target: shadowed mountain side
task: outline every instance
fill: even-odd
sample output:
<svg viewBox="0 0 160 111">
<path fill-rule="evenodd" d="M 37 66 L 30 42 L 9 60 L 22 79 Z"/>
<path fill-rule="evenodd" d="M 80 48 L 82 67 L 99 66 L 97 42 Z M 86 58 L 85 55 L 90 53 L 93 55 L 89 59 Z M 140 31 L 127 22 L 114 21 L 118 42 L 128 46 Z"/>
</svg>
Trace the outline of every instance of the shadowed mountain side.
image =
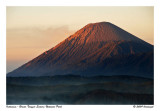
<svg viewBox="0 0 160 111">
<path fill-rule="evenodd" d="M 79 74 L 85 76 L 85 75 L 90 76 L 103 75 L 107 76 L 116 75 L 124 75 L 137 76 L 142 77 L 153 78 L 153 76 L 154 70 L 153 72 L 154 66 L 154 61 L 153 56 L 154 58 L 153 52 L 149 52 L 147 53 L 141 53 L 134 55 L 136 54 L 121 56 L 116 56 L 109 58 L 103 58 L 102 62 L 101 59 L 102 58 L 96 58 L 92 57 L 86 58 L 77 62 L 73 65 L 68 65 L 66 69 L 73 69 L 75 72 L 72 73 Z M 68 70 L 64 71 L 67 72 L 67 71 Z M 69 74 L 69 71 L 68 72 Z"/>
</svg>

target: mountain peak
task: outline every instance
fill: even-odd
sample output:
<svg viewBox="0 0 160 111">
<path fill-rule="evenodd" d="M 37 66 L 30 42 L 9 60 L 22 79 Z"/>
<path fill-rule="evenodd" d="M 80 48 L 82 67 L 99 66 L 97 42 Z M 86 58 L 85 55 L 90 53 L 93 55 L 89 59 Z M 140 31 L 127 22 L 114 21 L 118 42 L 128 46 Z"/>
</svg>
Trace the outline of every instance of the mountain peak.
<svg viewBox="0 0 160 111">
<path fill-rule="evenodd" d="M 112 23 L 103 21 L 103 22 L 91 23 L 90 23 L 85 26 L 92 26 L 95 25 L 93 26 L 105 25 L 114 25 Z"/>
<path fill-rule="evenodd" d="M 74 34 L 70 36 L 70 37 L 66 39 L 69 40 L 74 40 L 80 43 L 77 44 L 91 43 L 96 42 L 104 42 L 115 41 L 119 41 L 123 40 L 128 41 L 134 40 L 135 41 L 141 41 L 140 39 L 133 35 L 129 33 L 115 25 L 109 22 L 99 22 L 97 23 L 92 23 L 88 24 Z"/>
</svg>

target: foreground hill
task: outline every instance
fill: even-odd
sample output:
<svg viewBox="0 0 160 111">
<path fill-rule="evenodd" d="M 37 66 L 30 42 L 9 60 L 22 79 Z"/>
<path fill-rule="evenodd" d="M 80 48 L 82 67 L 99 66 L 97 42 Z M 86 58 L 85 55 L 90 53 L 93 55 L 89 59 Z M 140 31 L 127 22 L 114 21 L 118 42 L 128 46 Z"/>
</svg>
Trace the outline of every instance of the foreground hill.
<svg viewBox="0 0 160 111">
<path fill-rule="evenodd" d="M 33 104 L 44 104 L 42 105 L 51 104 L 72 104 L 70 105 L 79 104 L 85 104 L 83 105 L 90 104 L 136 104 L 154 104 L 153 81 L 153 79 L 149 79 L 140 77 L 126 76 L 107 76 L 85 77 L 70 75 L 65 75 L 67 76 L 63 76 L 41 77 L 8 77 L 7 80 L 7 103 L 8 105 Z"/>
</svg>

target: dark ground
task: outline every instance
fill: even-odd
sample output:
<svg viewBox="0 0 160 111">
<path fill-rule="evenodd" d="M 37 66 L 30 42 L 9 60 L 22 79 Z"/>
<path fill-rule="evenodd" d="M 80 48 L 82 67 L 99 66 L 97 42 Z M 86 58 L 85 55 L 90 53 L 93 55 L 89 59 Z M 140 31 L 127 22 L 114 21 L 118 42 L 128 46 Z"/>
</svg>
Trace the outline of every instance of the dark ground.
<svg viewBox="0 0 160 111">
<path fill-rule="evenodd" d="M 149 79 L 145 78 L 129 76 L 110 76 L 84 77 L 69 75 L 65 76 L 43 77 L 7 77 L 7 105 L 34 104 L 49 104 L 53 105 L 58 104 L 68 104 L 72 105 L 76 104 L 80 104 L 84 105 L 89 104 L 120 104 L 125 105 L 142 104 L 153 105 L 154 103 L 154 96 L 153 79 Z"/>
</svg>

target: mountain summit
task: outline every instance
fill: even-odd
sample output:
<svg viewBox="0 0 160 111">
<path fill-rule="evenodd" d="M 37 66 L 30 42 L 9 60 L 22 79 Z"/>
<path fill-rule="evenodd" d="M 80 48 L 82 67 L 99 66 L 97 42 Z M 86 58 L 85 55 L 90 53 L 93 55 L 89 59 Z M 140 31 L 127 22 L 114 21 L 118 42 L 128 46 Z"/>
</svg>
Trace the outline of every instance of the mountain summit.
<svg viewBox="0 0 160 111">
<path fill-rule="evenodd" d="M 84 27 L 78 31 L 73 35 L 68 38 L 67 40 L 75 39 L 77 40 L 78 38 L 78 42 L 81 43 L 85 43 L 102 42 L 116 41 L 125 40 L 133 40 L 137 41 L 141 40 L 136 37 L 123 30 L 116 26 L 108 22 L 101 22 L 99 23 L 95 23 L 89 24 Z"/>
<path fill-rule="evenodd" d="M 127 75 L 147 77 L 153 77 L 153 45 L 150 44 L 129 33 L 115 25 L 111 23 L 107 22 L 102 22 L 98 23 L 92 23 L 85 26 L 74 34 L 70 36 L 66 39 L 54 47 L 47 51 L 15 70 L 7 75 L 8 76 L 44 76 L 63 75 L 70 74 L 88 76 L 93 76 L 102 75 L 106 76 L 115 75 Z"/>
</svg>

